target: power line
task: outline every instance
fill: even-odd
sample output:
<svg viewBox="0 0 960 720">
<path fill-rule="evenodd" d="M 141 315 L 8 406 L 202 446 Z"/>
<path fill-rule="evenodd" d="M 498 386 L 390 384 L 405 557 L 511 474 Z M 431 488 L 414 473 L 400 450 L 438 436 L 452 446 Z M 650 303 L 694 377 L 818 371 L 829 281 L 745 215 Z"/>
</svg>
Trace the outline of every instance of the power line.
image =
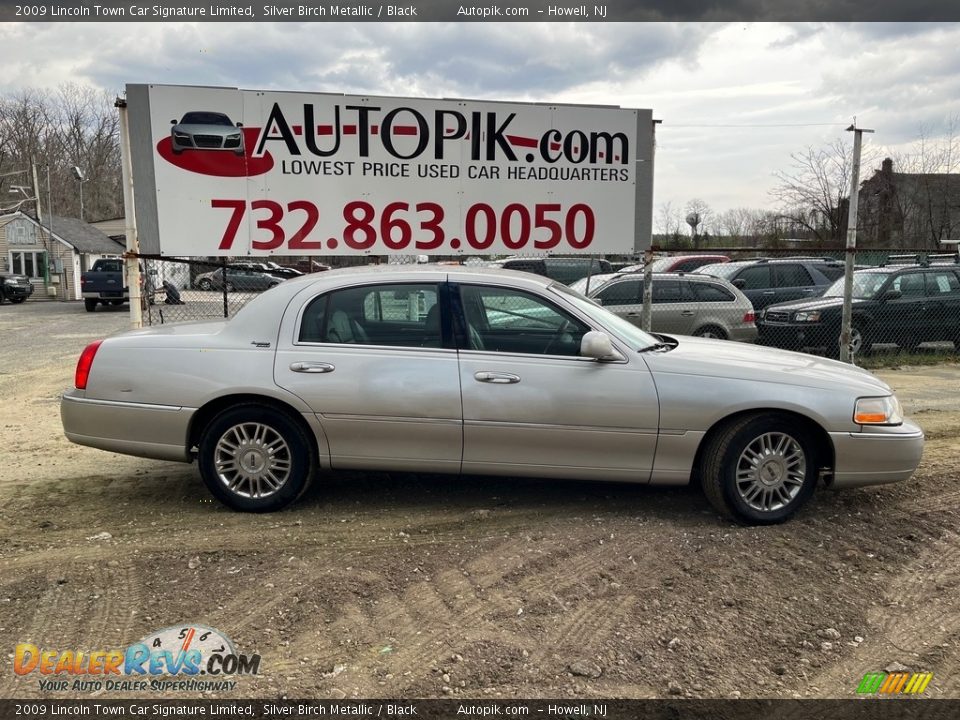
<svg viewBox="0 0 960 720">
<path fill-rule="evenodd" d="M 789 127 L 810 127 L 843 126 L 849 123 L 836 122 L 831 123 L 790 123 L 768 124 L 681 124 L 663 123 L 663 129 L 676 128 L 766 128 Z"/>
</svg>

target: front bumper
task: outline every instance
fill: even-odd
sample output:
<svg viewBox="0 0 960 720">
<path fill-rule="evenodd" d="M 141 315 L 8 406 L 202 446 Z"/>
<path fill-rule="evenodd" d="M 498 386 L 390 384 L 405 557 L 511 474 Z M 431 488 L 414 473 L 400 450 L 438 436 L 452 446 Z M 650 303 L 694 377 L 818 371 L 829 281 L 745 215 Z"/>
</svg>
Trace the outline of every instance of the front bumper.
<svg viewBox="0 0 960 720">
<path fill-rule="evenodd" d="M 829 344 L 830 328 L 817 323 L 803 324 L 770 324 L 757 321 L 758 337 L 759 344 L 793 350 L 805 347 L 823 347 Z M 839 337 L 839 331 L 835 334 Z"/>
<path fill-rule="evenodd" d="M 876 427 L 860 433 L 830 433 L 835 451 L 835 468 L 830 487 L 841 488 L 898 482 L 909 479 L 918 467 L 922 454 L 925 438 L 921 427 L 906 419 L 900 427 Z"/>
<path fill-rule="evenodd" d="M 7 299 L 25 299 L 30 297 L 34 291 L 32 284 L 23 285 L 17 284 L 3 284 L 2 291 Z"/>
</svg>

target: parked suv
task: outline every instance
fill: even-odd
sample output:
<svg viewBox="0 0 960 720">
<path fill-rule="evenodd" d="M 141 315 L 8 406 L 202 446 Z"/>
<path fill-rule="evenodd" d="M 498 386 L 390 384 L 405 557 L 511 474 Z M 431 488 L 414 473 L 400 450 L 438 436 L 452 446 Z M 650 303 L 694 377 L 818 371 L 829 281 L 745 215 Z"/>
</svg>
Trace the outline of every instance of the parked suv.
<svg viewBox="0 0 960 720">
<path fill-rule="evenodd" d="M 721 279 L 695 274 L 661 274 L 653 274 L 651 331 L 752 342 L 757 338 L 754 312 L 749 300 L 731 284 Z M 644 279 L 642 274 L 615 274 L 604 282 L 601 276 L 595 290 L 591 290 L 589 295 L 610 311 L 639 326 L 641 321 Z"/>
<path fill-rule="evenodd" d="M 844 275 L 844 262 L 821 258 L 783 258 L 779 259 L 758 259 L 703 266 L 694 271 L 723 278 L 742 291 L 751 302 L 757 312 L 771 304 L 809 297 L 819 296 L 837 279 Z"/>
<path fill-rule="evenodd" d="M 529 272 L 550 278 L 568 285 L 588 275 L 612 272 L 612 265 L 605 259 L 550 257 L 543 258 L 531 257 L 529 258 L 509 258 L 502 260 L 494 261 L 494 265 L 507 269 Z"/>
<path fill-rule="evenodd" d="M 922 342 L 951 341 L 960 350 L 960 265 L 883 267 L 855 270 L 853 280 L 851 345 L 854 352 L 868 352 L 874 343 L 892 343 L 906 349 L 913 349 Z M 820 298 L 771 305 L 761 313 L 757 321 L 761 343 L 789 349 L 801 349 L 805 347 L 824 347 L 831 355 L 838 356 L 844 285 L 841 277 Z"/>
<path fill-rule="evenodd" d="M 0 274 L 0 303 L 8 301 L 14 304 L 22 303 L 33 293 L 34 289 L 32 284 L 29 278 L 23 275 L 15 274 Z"/>
</svg>

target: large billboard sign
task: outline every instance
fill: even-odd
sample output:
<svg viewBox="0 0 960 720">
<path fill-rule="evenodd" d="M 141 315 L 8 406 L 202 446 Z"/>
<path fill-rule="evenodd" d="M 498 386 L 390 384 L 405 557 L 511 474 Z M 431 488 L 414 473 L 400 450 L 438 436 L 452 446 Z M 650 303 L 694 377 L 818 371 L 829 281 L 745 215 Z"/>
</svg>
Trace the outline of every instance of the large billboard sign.
<svg viewBox="0 0 960 720">
<path fill-rule="evenodd" d="M 652 205 L 653 131 L 651 111 L 602 107 L 252 91 L 220 88 L 130 84 L 127 89 L 138 232 L 142 252 L 176 256 L 427 254 L 435 255 L 635 252 L 649 244 Z"/>
</svg>

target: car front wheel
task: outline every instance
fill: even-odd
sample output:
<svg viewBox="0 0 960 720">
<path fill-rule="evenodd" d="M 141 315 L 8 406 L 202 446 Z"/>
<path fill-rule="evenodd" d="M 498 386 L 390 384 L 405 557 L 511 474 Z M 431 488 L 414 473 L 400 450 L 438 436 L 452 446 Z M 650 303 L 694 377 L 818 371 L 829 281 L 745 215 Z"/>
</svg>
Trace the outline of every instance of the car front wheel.
<svg viewBox="0 0 960 720">
<path fill-rule="evenodd" d="M 210 280 L 206 278 L 202 278 L 198 283 L 197 287 L 201 290 L 207 291 L 212 288 L 212 284 Z"/>
<path fill-rule="evenodd" d="M 700 466 L 701 482 L 707 498 L 720 514 L 745 524 L 764 525 L 783 522 L 795 513 L 812 495 L 819 473 L 817 446 L 798 423 L 778 414 L 764 413 L 740 418 L 717 431 L 704 448 Z"/>
<path fill-rule="evenodd" d="M 269 512 L 281 509 L 296 500 L 308 487 L 316 474 L 317 462 L 315 446 L 305 429 L 288 415 L 274 408 L 253 404 L 237 405 L 222 412 L 203 431 L 198 448 L 198 462 L 202 477 L 210 492 L 219 500 L 232 509 L 249 512 Z"/>
</svg>

